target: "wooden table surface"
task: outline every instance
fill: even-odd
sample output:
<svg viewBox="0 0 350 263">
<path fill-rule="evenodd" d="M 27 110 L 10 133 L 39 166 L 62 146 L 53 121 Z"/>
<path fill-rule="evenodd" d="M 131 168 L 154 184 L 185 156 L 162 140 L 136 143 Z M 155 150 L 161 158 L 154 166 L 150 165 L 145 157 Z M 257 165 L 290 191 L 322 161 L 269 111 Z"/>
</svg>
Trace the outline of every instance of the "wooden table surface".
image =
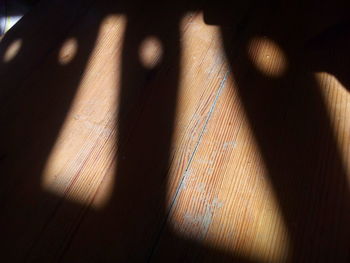
<svg viewBox="0 0 350 263">
<path fill-rule="evenodd" d="M 195 1 L 162 2 L 154 1 L 66 1 L 53 0 L 41 2 L 4 36 L 0 44 L 0 202 L 1 262 L 336 262 L 350 262 L 350 162 L 350 98 L 348 92 L 350 76 L 350 24 L 347 19 L 350 9 L 339 1 L 306 2 L 302 7 L 293 1 L 280 4 L 274 2 L 264 5 L 254 1 L 225 4 Z"/>
</svg>

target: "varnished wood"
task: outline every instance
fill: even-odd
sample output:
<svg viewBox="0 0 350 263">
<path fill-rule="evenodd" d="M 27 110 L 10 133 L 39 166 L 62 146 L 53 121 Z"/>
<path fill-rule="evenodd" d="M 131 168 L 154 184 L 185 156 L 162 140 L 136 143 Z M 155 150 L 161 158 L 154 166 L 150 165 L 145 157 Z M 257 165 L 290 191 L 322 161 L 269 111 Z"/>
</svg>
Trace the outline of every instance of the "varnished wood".
<svg viewBox="0 0 350 263">
<path fill-rule="evenodd" d="M 2 257 L 8 262 L 310 262 L 349 262 L 349 164 L 349 101 L 346 70 L 349 38 L 344 32 L 330 44 L 324 38 L 337 22 L 336 7 L 327 20 L 310 12 L 316 20 L 299 32 L 290 28 L 306 23 L 304 17 L 296 22 L 292 18 L 293 5 L 243 9 L 255 15 L 239 17 L 246 24 L 230 28 L 224 19 L 219 19 L 198 3 L 180 3 L 170 11 L 153 2 L 142 13 L 132 5 L 115 3 L 111 1 L 49 1 L 41 4 L 7 33 L 0 46 L 1 124 L 0 167 L 3 175 L 1 181 L 1 226 L 4 242 Z"/>
</svg>

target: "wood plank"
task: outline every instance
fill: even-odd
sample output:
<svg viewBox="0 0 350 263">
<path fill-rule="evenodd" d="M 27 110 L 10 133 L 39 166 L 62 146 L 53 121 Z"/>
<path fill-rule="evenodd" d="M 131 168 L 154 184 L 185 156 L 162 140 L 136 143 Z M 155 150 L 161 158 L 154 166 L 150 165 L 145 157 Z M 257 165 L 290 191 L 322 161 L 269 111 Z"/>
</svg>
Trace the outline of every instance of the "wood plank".
<svg viewBox="0 0 350 263">
<path fill-rule="evenodd" d="M 201 16 L 188 15 L 182 22 L 182 37 L 183 53 L 181 63 L 180 81 L 178 85 L 176 116 L 174 123 L 174 133 L 171 138 L 170 150 L 158 149 L 168 142 L 164 138 L 167 128 L 161 124 L 169 122 L 161 119 L 167 116 L 161 115 L 157 111 L 169 110 L 170 103 L 160 105 L 160 100 L 169 100 L 173 95 L 169 93 L 168 74 L 160 75 L 153 85 L 156 86 L 140 116 L 135 118 L 128 117 L 128 122 L 133 123 L 135 127 L 127 141 L 117 153 L 126 164 L 120 168 L 116 167 L 116 175 L 112 171 L 107 175 L 110 179 L 104 180 L 98 193 L 103 195 L 112 180 L 111 176 L 116 176 L 115 181 L 116 188 L 109 204 L 98 213 L 92 211 L 87 215 L 74 238 L 64 259 L 69 262 L 82 258 L 86 261 L 113 258 L 120 261 L 142 261 L 149 256 L 167 214 L 167 207 L 171 204 L 179 184 L 195 149 L 213 103 L 217 95 L 218 87 L 224 75 L 222 68 L 222 60 L 213 59 L 218 46 L 214 34 L 217 28 L 209 27 L 203 24 Z M 88 252 L 83 248 L 96 241 L 102 245 Z M 135 103 L 135 107 L 140 107 Z"/>
<path fill-rule="evenodd" d="M 293 31 L 289 30 L 295 24 L 282 13 L 275 16 L 260 16 L 250 24 L 235 46 L 227 36 L 233 35 L 231 30 L 222 29 L 227 54 L 235 53 L 233 58 L 229 58 L 233 75 L 218 103 L 194 158 L 189 168 L 176 204 L 172 210 L 167 229 L 163 233 L 153 258 L 153 262 L 169 261 L 168 255 L 177 250 L 170 262 L 329 262 L 334 261 L 345 262 L 350 258 L 348 245 L 350 208 L 349 203 L 349 173 L 347 162 L 349 156 L 348 131 L 349 119 L 347 112 L 349 97 L 343 85 L 348 82 L 338 82 L 335 76 L 324 73 L 315 74 L 315 55 L 303 46 L 312 29 Z M 339 52 L 318 52 L 319 60 L 332 68 L 334 74 L 347 65 L 345 61 L 339 58 L 339 53 L 348 54 L 344 45 L 335 42 Z M 338 61 L 337 66 L 325 62 Z"/>
<path fill-rule="evenodd" d="M 166 4 L 133 2 L 121 4 L 110 1 L 77 1 L 72 5 L 66 1 L 47 1 L 22 20 L 0 44 L 1 103 L 0 122 L 1 127 L 0 166 L 5 175 L 1 179 L 1 201 L 3 208 L 0 223 L 5 244 L 3 257 L 10 262 L 30 261 L 93 262 L 109 261 L 138 262 L 348 262 L 349 256 L 348 237 L 350 233 L 349 178 L 349 125 L 346 59 L 348 38 L 340 37 L 329 53 L 324 49 L 306 50 L 304 44 L 341 18 L 334 13 L 326 20 L 310 7 L 300 11 L 293 3 L 275 7 L 270 10 L 256 10 L 245 30 L 232 41 L 232 30 L 219 22 L 215 25 L 206 25 L 200 12 L 185 13 L 202 7 L 195 2 L 186 5 L 181 2 L 172 9 Z M 308 14 L 316 19 L 307 24 Z"/>
<path fill-rule="evenodd" d="M 8 256 L 15 260 L 25 259 L 31 261 L 60 259 L 70 244 L 73 248 L 65 260 L 83 256 L 90 260 L 110 256 L 124 258 L 145 258 L 145 254 L 132 254 L 132 245 L 122 254 L 125 243 L 148 242 L 145 253 L 150 249 L 166 215 L 166 200 L 170 200 L 190 160 L 217 93 L 217 88 L 223 76 L 221 57 L 214 59 L 218 44 L 212 35 L 217 29 L 204 25 L 200 16 L 192 14 L 183 19 L 181 26 L 182 38 L 185 42 L 180 72 L 176 62 L 179 54 L 171 52 L 165 58 L 165 65 L 159 69 L 149 72 L 130 70 L 140 76 L 129 79 L 126 58 L 122 57 L 124 41 L 125 17 L 118 15 L 106 16 L 106 6 L 98 4 L 97 8 L 102 8 L 101 14 L 96 15 L 96 9 L 91 9 L 56 47 L 43 60 L 38 67 L 22 84 L 24 92 L 15 95 L 11 106 L 24 105 L 18 113 L 13 108 L 13 115 L 7 115 L 4 124 L 17 140 L 8 142 L 5 146 L 21 158 L 15 159 L 10 153 L 4 165 L 6 171 L 14 177 L 14 181 L 8 181 L 7 202 L 8 210 L 3 224 L 8 225 L 9 251 Z M 93 247 L 91 256 L 82 244 L 96 238 L 102 238 L 115 243 L 113 247 Z M 133 240 L 128 235 L 131 230 L 124 221 L 133 221 L 138 219 L 129 215 L 135 212 L 135 206 L 146 220 L 135 229 Z M 89 206 L 90 211 L 76 235 L 79 242 L 71 244 L 71 239 Z M 145 187 L 143 194 L 137 194 L 130 204 L 121 203 L 120 199 L 130 199 L 130 191 L 142 191 L 139 187 Z M 20 228 L 10 220 L 18 220 L 22 214 L 30 215 L 27 223 Z M 176 130 L 174 137 L 168 125 L 176 108 L 177 113 L 174 123 Z M 130 160 L 124 171 L 114 165 L 129 156 Z M 169 77 L 176 78 L 181 74 L 183 78 L 169 86 Z M 131 41 L 131 50 L 138 61 L 137 47 Z M 166 180 L 169 167 L 172 171 L 170 181 Z M 129 95 L 123 88 L 135 88 Z M 177 97 L 180 102 L 177 109 L 174 104 Z M 96 224 L 101 226 L 91 230 L 91 224 Z M 19 239 L 9 237 L 18 232 Z M 163 39 L 167 53 L 168 40 Z M 168 146 L 156 149 L 162 142 Z M 15 168 L 14 161 L 24 165 Z M 36 161 L 31 165 L 34 150 Z M 117 153 L 121 141 L 123 150 Z M 96 41 L 96 45 L 90 55 L 91 47 Z M 38 161 L 41 157 L 43 162 L 38 168 Z M 174 35 L 170 41 L 179 41 Z M 168 183 L 171 191 L 165 192 Z M 165 105 L 158 105 L 160 100 L 164 101 Z M 33 125 L 33 130 L 23 129 Z M 150 137 L 144 134 L 160 134 Z M 85 31 L 93 25 L 94 30 Z M 88 46 L 83 45 L 86 41 L 91 42 Z M 138 62 L 133 60 L 132 67 Z M 124 213 L 121 219 L 118 213 Z M 140 246 L 133 249 L 140 251 Z M 17 253 L 20 248 L 24 253 Z M 154 75 L 149 81 L 150 74 Z M 169 113 L 160 115 L 164 111 Z"/>
</svg>

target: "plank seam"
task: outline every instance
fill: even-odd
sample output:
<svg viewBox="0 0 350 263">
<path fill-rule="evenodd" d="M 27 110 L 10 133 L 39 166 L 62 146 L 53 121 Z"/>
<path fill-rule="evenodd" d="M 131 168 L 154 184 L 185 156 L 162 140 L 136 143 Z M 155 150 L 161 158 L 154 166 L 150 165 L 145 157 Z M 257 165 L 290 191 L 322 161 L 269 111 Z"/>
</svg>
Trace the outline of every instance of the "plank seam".
<svg viewBox="0 0 350 263">
<path fill-rule="evenodd" d="M 177 203 L 184 184 L 188 176 L 188 172 L 189 168 L 201 142 L 203 136 L 205 132 L 210 119 L 214 111 L 217 104 L 219 98 L 222 92 L 226 85 L 227 80 L 230 72 L 230 70 L 227 70 L 223 78 L 220 83 L 218 90 L 216 93 L 214 101 L 210 109 L 206 120 L 200 133 L 198 140 L 194 149 L 190 157 L 185 170 L 183 174 L 179 184 L 175 192 L 174 198 L 170 204 L 169 208 L 168 208 L 163 221 L 161 225 L 160 229 L 156 237 L 154 245 L 150 252 L 148 258 L 147 256 L 146 262 L 151 262 L 153 256 L 159 245 L 159 241 L 166 226 L 166 222 L 167 222 L 174 207 Z"/>
</svg>

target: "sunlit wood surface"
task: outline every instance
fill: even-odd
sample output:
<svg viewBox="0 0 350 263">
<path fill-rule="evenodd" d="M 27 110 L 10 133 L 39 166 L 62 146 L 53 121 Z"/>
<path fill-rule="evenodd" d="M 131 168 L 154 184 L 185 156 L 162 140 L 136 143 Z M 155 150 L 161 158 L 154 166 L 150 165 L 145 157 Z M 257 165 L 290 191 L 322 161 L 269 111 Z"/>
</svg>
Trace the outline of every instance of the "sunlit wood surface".
<svg viewBox="0 0 350 263">
<path fill-rule="evenodd" d="M 0 154 L 1 192 L 1 257 L 7 262 L 350 262 L 349 183 L 350 98 L 347 89 L 346 47 L 350 42 L 347 36 L 336 39 L 336 44 L 303 53 L 304 44 L 328 27 L 326 18 L 301 30 L 302 20 L 292 26 L 287 23 L 291 18 L 277 12 L 264 16 L 263 12 L 232 36 L 221 23 L 206 23 L 206 15 L 201 8 L 184 6 L 159 17 L 157 12 L 146 14 L 110 1 L 49 1 L 38 6 L 22 19 L 0 42 L 0 114 L 1 136 Z M 328 22 L 332 25 L 337 16 L 332 15 Z"/>
</svg>

